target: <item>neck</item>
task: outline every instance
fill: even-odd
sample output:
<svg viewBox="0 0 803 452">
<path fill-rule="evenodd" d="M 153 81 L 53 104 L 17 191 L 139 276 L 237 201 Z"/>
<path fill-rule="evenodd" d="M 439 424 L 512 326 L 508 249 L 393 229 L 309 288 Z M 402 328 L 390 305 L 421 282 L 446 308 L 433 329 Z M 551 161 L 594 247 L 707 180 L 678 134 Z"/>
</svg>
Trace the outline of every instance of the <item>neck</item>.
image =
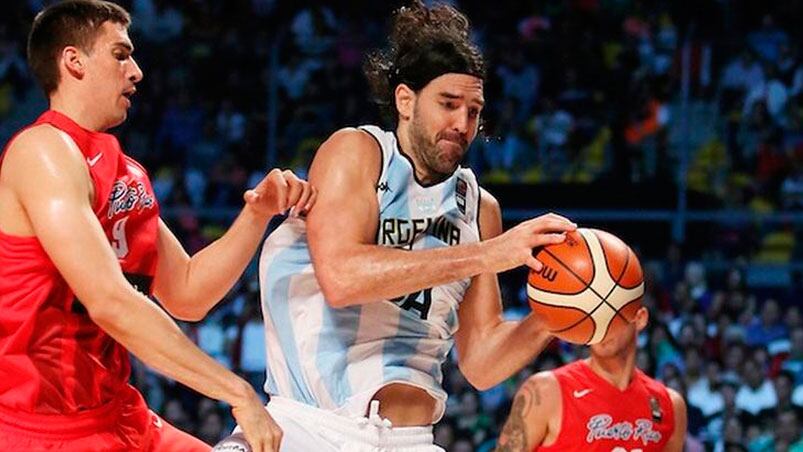
<svg viewBox="0 0 803 452">
<path fill-rule="evenodd" d="M 609 357 L 602 357 L 592 354 L 587 361 L 590 367 L 595 373 L 615 387 L 621 390 L 626 389 L 630 383 L 634 374 L 636 357 L 634 352 L 626 353 L 622 353 Z"/>
<path fill-rule="evenodd" d="M 440 176 L 429 171 L 427 171 L 426 166 L 419 154 L 419 153 L 410 137 L 410 132 L 409 121 L 404 122 L 400 121 L 396 131 L 396 134 L 400 150 L 403 154 L 410 158 L 413 164 L 416 178 L 420 183 L 428 185 L 435 183 L 440 182 L 441 178 Z"/>
<path fill-rule="evenodd" d="M 63 91 L 67 90 L 58 90 L 51 95 L 49 101 L 50 105 L 50 109 L 58 112 L 66 116 L 75 122 L 83 128 L 91 131 L 102 132 L 106 130 L 108 126 L 100 121 L 97 116 L 85 101 L 81 100 L 79 96 L 75 94 L 71 95 Z"/>
</svg>

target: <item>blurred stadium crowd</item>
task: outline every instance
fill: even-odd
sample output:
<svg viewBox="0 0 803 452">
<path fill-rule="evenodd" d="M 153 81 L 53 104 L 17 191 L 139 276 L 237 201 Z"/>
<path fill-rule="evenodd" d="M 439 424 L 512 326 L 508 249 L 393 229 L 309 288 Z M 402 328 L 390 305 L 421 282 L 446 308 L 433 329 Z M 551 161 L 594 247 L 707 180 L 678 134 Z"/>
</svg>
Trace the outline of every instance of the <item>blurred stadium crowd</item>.
<svg viewBox="0 0 803 452">
<path fill-rule="evenodd" d="M 803 208 L 803 63 L 800 0 L 756 2 L 745 0 L 564 0 L 483 2 L 464 0 L 456 3 L 473 21 L 476 39 L 490 62 L 482 138 L 472 146 L 468 162 L 486 184 L 588 184 L 611 179 L 641 186 L 679 184 L 678 165 L 685 165 L 684 181 L 690 191 L 703 194 L 718 208 L 770 213 Z M 360 67 L 365 51 L 382 45 L 388 16 L 400 2 L 332 2 L 261 0 L 128 0 L 119 2 L 132 12 L 135 55 L 145 72 L 128 121 L 115 131 L 127 152 L 150 168 L 154 187 L 173 229 L 191 252 L 221 234 L 245 190 L 269 165 L 291 167 L 303 175 L 314 151 L 326 136 L 341 126 L 378 122 Z M 793 271 L 785 284 L 769 289 L 748 284 L 744 262 L 791 263 L 801 257 L 800 224 L 791 222 L 768 228 L 749 224 L 720 225 L 709 248 L 692 250 L 668 242 L 663 254 L 642 256 L 648 283 L 646 302 L 652 309 L 652 323 L 641 339 L 639 361 L 642 368 L 686 395 L 689 406 L 689 450 L 803 451 L 803 277 Z M 450 451 L 490 450 L 518 385 L 528 374 L 582 357 L 584 350 L 556 343 L 534 365 L 504 384 L 480 394 L 468 386 L 453 361 L 447 362 L 444 384 L 451 395 L 446 416 L 436 428 L 437 442 Z M 257 282 L 253 268 L 226 300 L 201 323 L 181 325 L 204 350 L 260 387 L 265 361 Z M 0 25 L 0 143 L 46 107 L 26 67 L 24 41 L 33 15 L 46 1 L 28 0 L 5 5 Z M 233 427 L 226 409 L 138 366 L 134 380 L 165 419 L 213 444 Z M 502 275 L 506 314 L 513 318 L 527 312 L 522 270 Z M 729 264 L 712 271 L 696 261 L 712 253 Z"/>
</svg>

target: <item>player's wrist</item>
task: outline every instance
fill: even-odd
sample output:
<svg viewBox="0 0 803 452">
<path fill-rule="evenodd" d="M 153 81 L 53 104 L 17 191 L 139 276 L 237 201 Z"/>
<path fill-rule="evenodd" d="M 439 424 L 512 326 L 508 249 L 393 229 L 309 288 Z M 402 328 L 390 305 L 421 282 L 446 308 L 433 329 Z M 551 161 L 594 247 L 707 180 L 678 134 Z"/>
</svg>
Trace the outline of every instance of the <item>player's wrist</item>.
<svg viewBox="0 0 803 452">
<path fill-rule="evenodd" d="M 264 228 L 266 227 L 271 218 L 281 213 L 282 212 L 276 212 L 257 209 L 253 205 L 246 203 L 243 208 L 240 215 L 241 219 L 254 226 Z"/>
<path fill-rule="evenodd" d="M 251 385 L 246 381 L 240 377 L 236 377 L 229 387 L 229 393 L 224 400 L 234 409 L 240 407 L 242 407 L 259 400 L 259 398 Z"/>
<path fill-rule="evenodd" d="M 497 236 L 490 239 L 479 242 L 480 250 L 479 255 L 484 257 L 479 261 L 483 267 L 480 273 L 500 273 L 516 266 L 515 264 L 511 264 L 511 255 L 500 249 L 501 239 L 502 236 Z"/>
</svg>

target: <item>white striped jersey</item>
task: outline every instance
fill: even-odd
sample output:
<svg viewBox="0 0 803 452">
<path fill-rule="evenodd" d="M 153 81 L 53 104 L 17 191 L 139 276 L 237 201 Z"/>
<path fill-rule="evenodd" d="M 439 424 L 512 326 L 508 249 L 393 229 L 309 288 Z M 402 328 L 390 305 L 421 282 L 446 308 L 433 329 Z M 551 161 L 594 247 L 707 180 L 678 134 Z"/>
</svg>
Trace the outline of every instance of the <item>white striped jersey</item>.
<svg viewBox="0 0 803 452">
<path fill-rule="evenodd" d="M 453 344 L 453 336 L 458 328 L 458 307 L 470 283 L 468 279 L 426 289 L 391 300 L 379 300 L 366 304 L 335 309 L 326 303 L 312 268 L 304 219 L 289 218 L 268 237 L 262 251 L 259 268 L 263 314 L 266 333 L 267 373 L 266 392 L 348 415 L 364 415 L 371 397 L 383 386 L 398 381 L 424 389 L 438 401 L 433 423 L 442 417 L 447 393 L 442 388 L 441 366 Z M 376 240 L 378 245 L 415 250 L 450 246 L 478 241 L 479 188 L 474 174 L 468 169 L 460 168 L 449 178 L 435 185 L 423 186 L 416 180 L 412 161 L 399 151 L 395 134 L 371 125 L 360 128 L 375 138 L 382 150 L 382 168 L 376 191 L 379 208 L 379 224 Z"/>
</svg>

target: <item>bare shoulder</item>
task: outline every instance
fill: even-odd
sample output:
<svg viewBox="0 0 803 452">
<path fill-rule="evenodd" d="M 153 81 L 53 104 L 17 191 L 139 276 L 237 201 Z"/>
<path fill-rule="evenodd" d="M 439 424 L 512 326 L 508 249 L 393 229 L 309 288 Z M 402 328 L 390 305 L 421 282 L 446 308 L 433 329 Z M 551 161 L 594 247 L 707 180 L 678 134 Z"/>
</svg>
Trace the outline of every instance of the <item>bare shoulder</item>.
<svg viewBox="0 0 803 452">
<path fill-rule="evenodd" d="M 540 390 L 546 390 L 552 392 L 554 392 L 559 389 L 559 383 L 553 371 L 543 371 L 532 375 L 525 381 L 525 385 L 529 385 Z"/>
<path fill-rule="evenodd" d="M 539 406 L 541 410 L 554 408 L 560 399 L 560 390 L 558 381 L 553 372 L 549 371 L 543 371 L 530 376 L 521 386 L 520 391 L 528 394 L 532 399 L 532 405 Z"/>
<path fill-rule="evenodd" d="M 685 413 L 686 405 L 685 401 L 683 398 L 676 390 L 667 387 L 667 390 L 674 409 L 677 412 L 682 409 Z"/>
<path fill-rule="evenodd" d="M 67 140 L 63 137 L 63 132 L 49 124 L 40 124 L 26 129 L 22 131 L 13 138 L 8 147 L 9 152 L 18 149 L 32 147 L 49 147 L 49 145 L 67 145 Z"/>
<path fill-rule="evenodd" d="M 355 128 L 350 128 L 341 129 L 332 134 L 321 146 L 315 156 L 316 160 L 323 159 L 327 160 L 334 159 L 349 161 L 355 160 L 362 162 L 374 159 L 378 161 L 380 159 L 378 143 L 368 132 Z"/>
<path fill-rule="evenodd" d="M 488 211 L 489 210 L 501 211 L 501 208 L 497 198 L 484 188 L 480 186 L 480 201 L 481 209 Z"/>
<path fill-rule="evenodd" d="M 81 168 L 83 164 L 82 155 L 76 144 L 63 132 L 50 125 L 44 124 L 26 129 L 15 137 L 9 145 L 4 156 L 2 176 L 6 181 L 23 180 L 30 181 L 36 174 L 49 174 L 68 173 L 75 169 Z"/>
</svg>

